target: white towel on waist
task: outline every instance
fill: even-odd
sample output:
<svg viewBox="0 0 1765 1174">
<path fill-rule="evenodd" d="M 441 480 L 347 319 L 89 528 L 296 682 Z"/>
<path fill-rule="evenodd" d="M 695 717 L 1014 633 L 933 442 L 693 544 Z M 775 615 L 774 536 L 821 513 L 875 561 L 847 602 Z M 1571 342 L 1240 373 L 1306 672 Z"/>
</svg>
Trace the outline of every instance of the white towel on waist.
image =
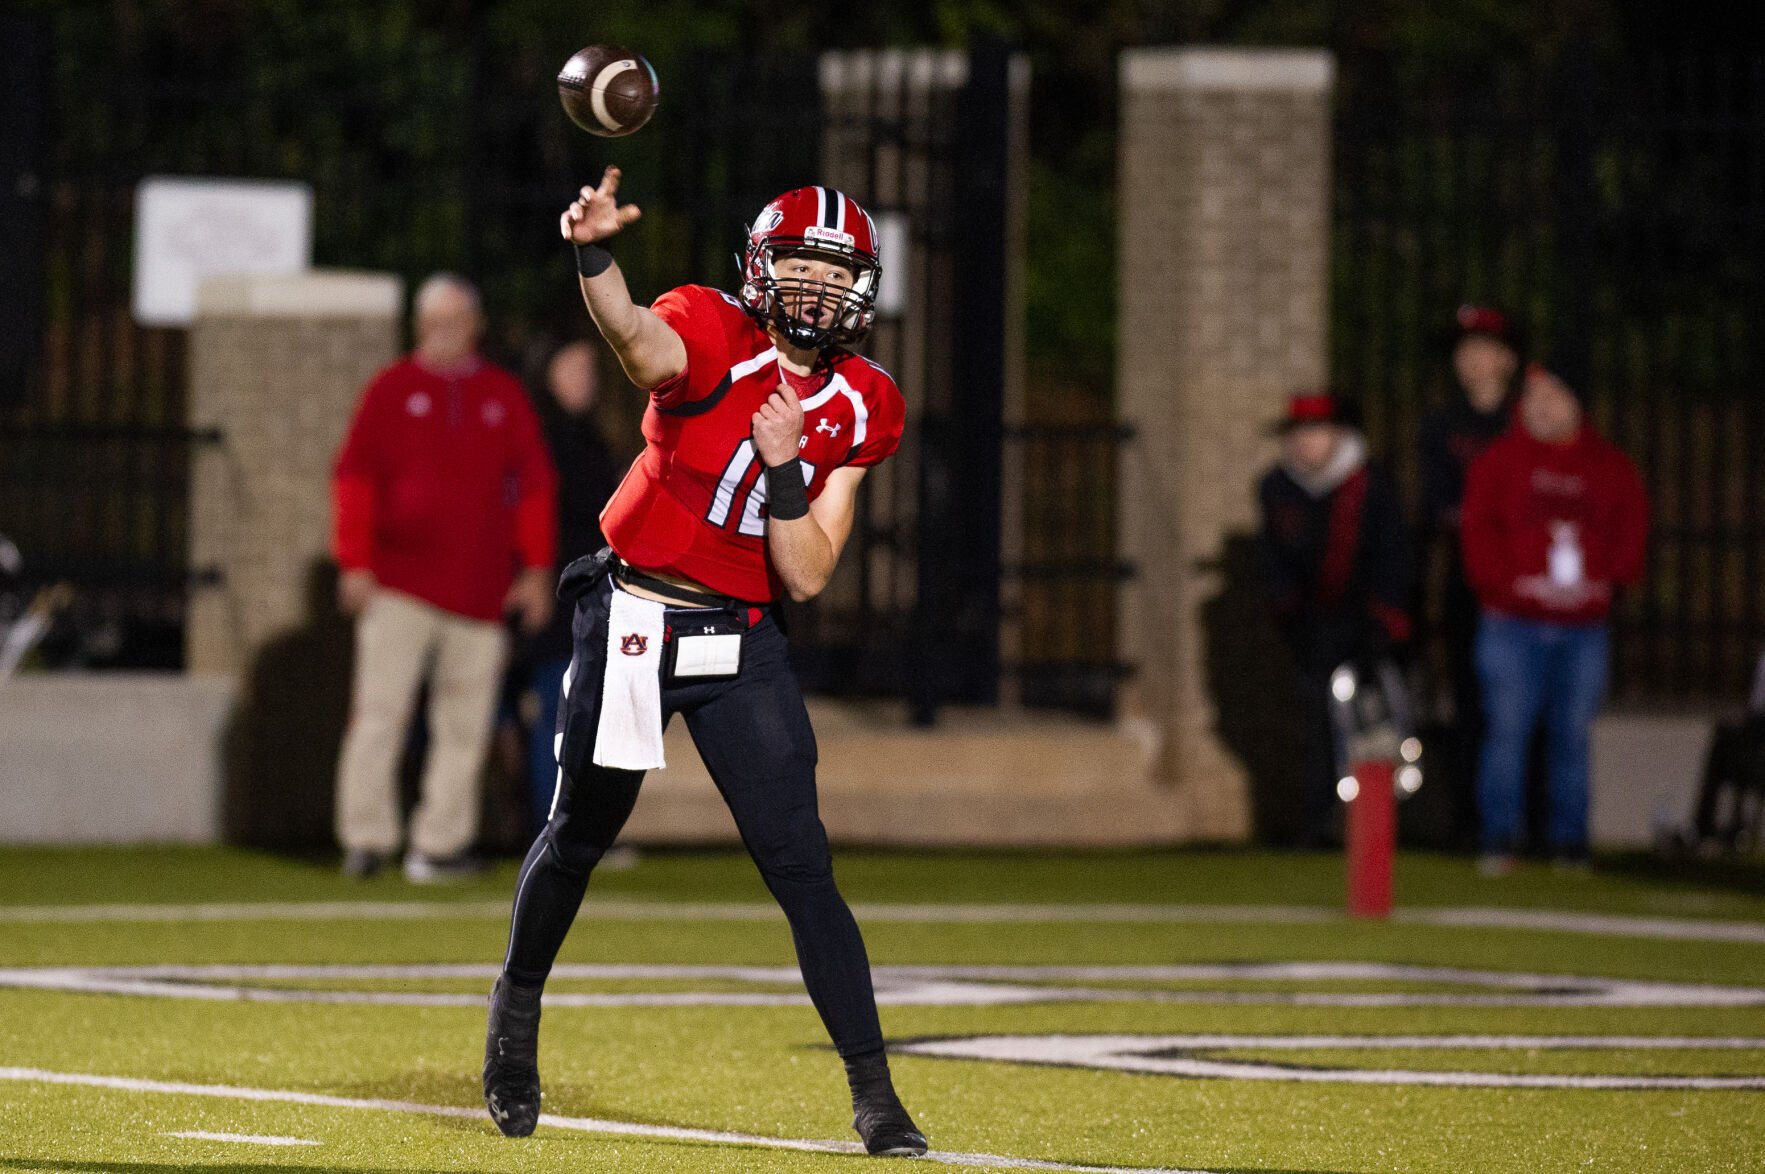
<svg viewBox="0 0 1765 1174">
<path fill-rule="evenodd" d="M 608 624 L 608 642 L 601 708 L 593 757 L 595 765 L 624 769 L 641 770 L 664 768 L 660 670 L 663 652 L 664 604 L 638 597 L 615 587 L 612 593 Z"/>
</svg>

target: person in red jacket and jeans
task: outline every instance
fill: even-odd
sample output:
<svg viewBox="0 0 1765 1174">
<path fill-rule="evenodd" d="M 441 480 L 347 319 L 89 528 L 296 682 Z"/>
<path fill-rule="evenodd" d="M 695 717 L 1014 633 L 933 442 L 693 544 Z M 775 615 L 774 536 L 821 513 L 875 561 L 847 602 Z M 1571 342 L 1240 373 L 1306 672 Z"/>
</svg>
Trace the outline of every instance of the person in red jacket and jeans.
<svg viewBox="0 0 1765 1174">
<path fill-rule="evenodd" d="M 1476 777 L 1482 836 L 1481 871 L 1497 875 L 1510 871 L 1519 842 L 1529 742 L 1542 715 L 1547 735 L 1549 795 L 1548 848 L 1554 860 L 1573 867 L 1586 859 L 1590 729 L 1605 689 L 1608 665 L 1608 615 L 1615 589 L 1643 575 L 1649 507 L 1639 475 L 1628 457 L 1594 431 L 1573 388 L 1552 371 L 1535 364 L 1527 369 L 1513 426 L 1469 466 L 1460 530 L 1466 573 L 1482 607 L 1475 652 L 1488 720 Z"/>
<path fill-rule="evenodd" d="M 516 609 L 527 631 L 537 631 L 549 619 L 556 534 L 555 473 L 530 402 L 516 377 L 483 361 L 475 351 L 484 324 L 475 288 L 459 277 L 441 273 L 424 282 L 414 301 L 417 348 L 373 377 L 364 393 L 334 468 L 334 552 L 341 569 L 339 599 L 342 610 L 358 617 L 351 713 L 339 763 L 336 823 L 347 875 L 365 878 L 387 863 L 402 842 L 395 774 L 419 684 L 429 676 L 429 751 L 403 869 L 408 879 L 424 884 L 476 870 L 470 850 L 478 829 L 480 776 L 505 654 L 502 615 Z"/>
</svg>

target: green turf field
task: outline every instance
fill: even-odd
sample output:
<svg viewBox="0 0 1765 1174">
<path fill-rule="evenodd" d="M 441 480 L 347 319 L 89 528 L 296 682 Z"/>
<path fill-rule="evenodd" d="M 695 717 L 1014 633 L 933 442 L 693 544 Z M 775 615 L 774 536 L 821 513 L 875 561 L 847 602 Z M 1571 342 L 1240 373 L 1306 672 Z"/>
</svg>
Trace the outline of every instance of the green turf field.
<svg viewBox="0 0 1765 1174">
<path fill-rule="evenodd" d="M 1074 854 L 842 854 L 838 875 L 867 932 L 899 1089 L 943 1160 L 978 1169 L 1145 1168 L 1216 1171 L 1761 1171 L 1765 1162 L 1765 868 L 1685 868 L 1611 859 L 1585 877 L 1533 867 L 1497 881 L 1476 878 L 1467 860 L 1418 856 L 1399 861 L 1399 917 L 1376 925 L 1340 919 L 1341 863 L 1329 857 L 1200 851 Z M 839 1065 L 795 981 L 789 935 L 744 858 L 727 853 L 655 853 L 597 879 L 550 990 L 540 1053 L 549 1116 L 531 1140 L 502 1139 L 478 1101 L 484 994 L 501 953 L 515 866 L 457 888 L 411 888 L 393 876 L 351 886 L 324 863 L 217 850 L 0 850 L 0 1171 L 837 1171 L 878 1161 L 854 1155 Z"/>
</svg>

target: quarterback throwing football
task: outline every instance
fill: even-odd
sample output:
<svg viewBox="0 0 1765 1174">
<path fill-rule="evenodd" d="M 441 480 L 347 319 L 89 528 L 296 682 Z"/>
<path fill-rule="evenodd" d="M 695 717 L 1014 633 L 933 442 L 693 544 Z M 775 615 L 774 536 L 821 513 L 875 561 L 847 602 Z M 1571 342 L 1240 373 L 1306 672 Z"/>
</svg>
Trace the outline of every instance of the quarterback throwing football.
<svg viewBox="0 0 1765 1174">
<path fill-rule="evenodd" d="M 619 172 L 609 167 L 561 216 L 561 234 L 575 246 L 581 290 L 590 314 L 632 381 L 650 395 L 642 427 L 646 445 L 601 516 L 610 548 L 567 567 L 559 593 L 574 604 L 574 646 L 556 738 L 559 773 L 549 822 L 527 855 L 517 886 L 508 952 L 490 1000 L 483 1089 L 491 1115 L 505 1135 L 529 1135 L 540 1113 L 537 1044 L 541 991 L 590 878 L 633 808 L 645 769 L 663 766 L 662 728 L 679 712 L 768 887 L 788 919 L 807 991 L 842 1059 L 851 1085 L 855 1127 L 870 1154 L 923 1155 L 928 1145 L 892 1089 L 863 938 L 834 882 L 827 839 L 816 808 L 816 741 L 770 604 L 781 595 L 806 601 L 826 587 L 853 527 L 856 492 L 868 469 L 895 452 L 905 420 L 902 397 L 886 371 L 846 348 L 871 326 L 880 271 L 874 224 L 854 199 L 827 187 L 804 187 L 782 194 L 759 213 L 747 242 L 739 297 L 699 285 L 675 288 L 646 309 L 635 304 L 605 242 L 638 217 L 638 208 L 616 203 Z"/>
</svg>

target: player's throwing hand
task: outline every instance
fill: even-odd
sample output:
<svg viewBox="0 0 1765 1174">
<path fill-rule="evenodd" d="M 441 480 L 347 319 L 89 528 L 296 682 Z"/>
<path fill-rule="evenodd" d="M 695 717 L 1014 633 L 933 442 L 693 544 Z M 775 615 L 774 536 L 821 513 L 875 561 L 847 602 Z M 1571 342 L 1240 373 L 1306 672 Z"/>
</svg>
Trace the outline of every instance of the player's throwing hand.
<svg viewBox="0 0 1765 1174">
<path fill-rule="evenodd" d="M 599 187 L 583 186 L 577 200 L 571 203 L 560 217 L 561 236 L 575 244 L 584 245 L 609 238 L 641 216 L 641 210 L 635 205 L 618 206 L 615 198 L 621 173 L 617 167 L 609 166 L 605 170 Z"/>
<path fill-rule="evenodd" d="M 779 386 L 752 416 L 751 424 L 755 448 L 764 464 L 773 467 L 780 466 L 797 457 L 801 445 L 804 418 L 801 404 L 795 392 L 782 381 Z"/>
</svg>

